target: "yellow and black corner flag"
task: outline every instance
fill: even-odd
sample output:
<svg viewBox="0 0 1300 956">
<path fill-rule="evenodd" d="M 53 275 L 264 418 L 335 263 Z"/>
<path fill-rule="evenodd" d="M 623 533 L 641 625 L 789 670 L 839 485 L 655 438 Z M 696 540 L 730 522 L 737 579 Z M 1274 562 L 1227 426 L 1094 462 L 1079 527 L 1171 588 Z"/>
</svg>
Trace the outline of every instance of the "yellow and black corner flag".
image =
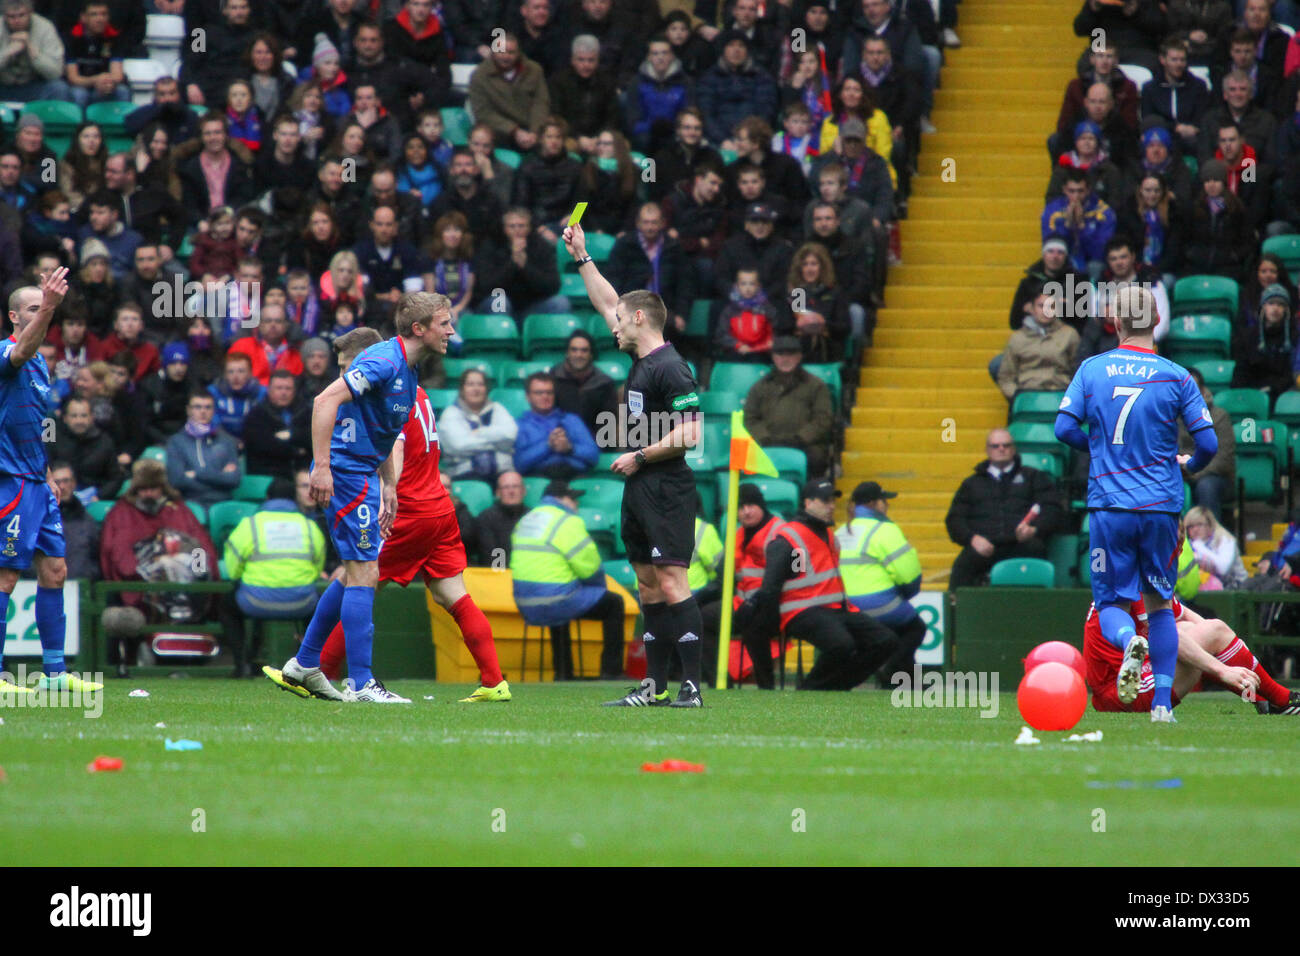
<svg viewBox="0 0 1300 956">
<path fill-rule="evenodd" d="M 719 688 L 725 687 L 728 677 L 734 585 L 739 476 L 741 472 L 778 478 L 778 472 L 767 454 L 744 428 L 742 411 L 733 411 L 731 416 L 728 487 L 724 542 L 725 550 L 720 630 L 718 646 L 718 664 L 716 684 Z"/>
</svg>

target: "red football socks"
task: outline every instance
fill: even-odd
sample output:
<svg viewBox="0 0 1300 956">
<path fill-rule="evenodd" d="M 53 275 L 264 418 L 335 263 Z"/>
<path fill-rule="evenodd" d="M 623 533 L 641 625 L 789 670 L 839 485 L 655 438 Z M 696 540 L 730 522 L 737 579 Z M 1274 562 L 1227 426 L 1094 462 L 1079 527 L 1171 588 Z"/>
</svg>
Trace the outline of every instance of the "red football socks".
<svg viewBox="0 0 1300 956">
<path fill-rule="evenodd" d="M 1254 671 L 1260 678 L 1258 693 L 1260 697 L 1277 706 L 1284 707 L 1289 703 L 1289 692 L 1275 681 L 1265 670 L 1240 638 L 1235 637 L 1228 647 L 1216 656 L 1220 661 L 1229 666 L 1246 668 Z"/>
<path fill-rule="evenodd" d="M 490 688 L 499 685 L 503 679 L 499 665 L 491 628 L 485 615 L 477 606 L 470 595 L 466 594 L 449 609 L 461 632 L 465 643 L 480 670 L 482 686 Z"/>
<path fill-rule="evenodd" d="M 341 672 L 341 665 L 346 656 L 346 648 L 342 626 L 341 622 L 336 624 L 327 639 L 320 656 L 320 667 L 325 676 L 332 681 L 338 680 Z"/>
</svg>

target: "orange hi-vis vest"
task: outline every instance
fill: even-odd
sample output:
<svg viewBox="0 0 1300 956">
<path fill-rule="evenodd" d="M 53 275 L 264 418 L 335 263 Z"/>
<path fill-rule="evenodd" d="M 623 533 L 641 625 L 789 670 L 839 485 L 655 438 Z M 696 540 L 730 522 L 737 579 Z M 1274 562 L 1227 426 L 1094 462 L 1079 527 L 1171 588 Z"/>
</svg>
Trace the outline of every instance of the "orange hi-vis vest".
<svg viewBox="0 0 1300 956">
<path fill-rule="evenodd" d="M 793 618 L 810 607 L 847 606 L 847 599 L 839 571 L 838 543 L 828 528 L 825 537 L 815 534 L 811 528 L 801 522 L 791 521 L 781 526 L 777 533 L 789 541 L 795 550 L 798 572 L 783 583 L 779 606 L 780 626 L 783 632 Z"/>
<path fill-rule="evenodd" d="M 738 609 L 745 599 L 761 587 L 765 569 L 765 549 L 783 522 L 773 514 L 766 523 L 758 528 L 750 538 L 747 546 L 744 541 L 745 527 L 738 527 L 736 533 L 736 543 L 734 609 Z"/>
</svg>

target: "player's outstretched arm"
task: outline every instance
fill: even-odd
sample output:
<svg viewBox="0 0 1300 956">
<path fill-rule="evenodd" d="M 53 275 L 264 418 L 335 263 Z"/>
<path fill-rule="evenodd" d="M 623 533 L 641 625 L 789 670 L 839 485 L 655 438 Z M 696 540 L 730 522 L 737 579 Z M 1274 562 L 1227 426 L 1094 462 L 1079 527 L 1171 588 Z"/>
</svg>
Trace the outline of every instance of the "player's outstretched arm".
<svg viewBox="0 0 1300 956">
<path fill-rule="evenodd" d="M 66 279 L 68 272 L 67 267 L 58 267 L 51 274 L 43 275 L 40 287 L 42 298 L 40 307 L 35 319 L 31 322 L 18 334 L 16 347 L 10 352 L 10 361 L 15 368 L 22 365 L 35 356 L 46 336 L 54 313 L 66 294 L 68 287 Z"/>
<path fill-rule="evenodd" d="M 611 331 L 616 328 L 617 322 L 614 315 L 619 295 L 612 285 L 601 274 L 593 261 L 579 266 L 579 273 L 583 278 L 586 291 L 593 307 L 604 319 Z M 576 261 L 586 256 L 585 235 L 580 225 L 566 227 L 561 236 L 566 248 Z"/>
<path fill-rule="evenodd" d="M 333 382 L 317 396 L 313 403 L 311 433 L 314 464 L 310 480 L 313 497 L 318 504 L 327 505 L 332 494 L 332 477 L 330 465 L 330 446 L 338 408 L 352 399 L 351 392 L 340 377 Z"/>
</svg>

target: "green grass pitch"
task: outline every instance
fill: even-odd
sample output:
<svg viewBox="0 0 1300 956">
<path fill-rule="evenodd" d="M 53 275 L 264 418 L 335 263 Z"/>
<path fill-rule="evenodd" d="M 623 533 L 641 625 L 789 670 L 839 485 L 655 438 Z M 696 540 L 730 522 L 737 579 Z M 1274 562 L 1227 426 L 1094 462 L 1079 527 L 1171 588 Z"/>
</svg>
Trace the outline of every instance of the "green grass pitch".
<svg viewBox="0 0 1300 956">
<path fill-rule="evenodd" d="M 804 693 L 712 692 L 701 711 L 599 708 L 625 684 L 517 685 L 511 704 L 460 705 L 466 686 L 395 680 L 392 689 L 414 699 L 412 706 L 352 706 L 296 699 L 265 681 L 161 679 L 109 682 L 100 719 L 70 709 L 1 709 L 0 841 L 38 865 L 657 864 L 1296 864 L 1300 851 L 1300 815 L 1296 814 L 1300 720 L 1262 717 L 1228 694 L 1198 695 L 1178 709 L 1179 725 L 1153 727 L 1145 716 L 1086 714 L 1077 731 L 1104 730 L 1101 743 L 1065 744 L 1065 734 L 1040 734 L 1041 746 L 1014 746 L 1021 724 L 1013 694 L 1001 695 L 999 716 L 983 720 L 974 709 L 897 709 L 886 692 Z M 669 758 L 704 763 L 704 774 L 644 774 L 641 763 Z M 121 756 L 126 764 L 119 773 L 86 773 L 96 755 Z M 166 752 L 164 737 L 199 739 L 202 752 Z M 1174 777 L 1182 786 L 1155 790 L 1145 785 Z M 150 690 L 149 699 L 127 698 L 136 686 Z"/>
</svg>

